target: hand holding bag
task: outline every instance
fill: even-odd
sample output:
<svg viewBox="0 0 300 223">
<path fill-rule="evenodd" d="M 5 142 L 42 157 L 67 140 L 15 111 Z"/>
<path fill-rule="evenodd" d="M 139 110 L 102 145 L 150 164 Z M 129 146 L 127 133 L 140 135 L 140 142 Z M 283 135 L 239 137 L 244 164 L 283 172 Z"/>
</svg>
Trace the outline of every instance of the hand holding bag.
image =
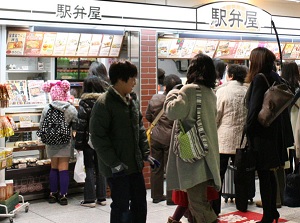
<svg viewBox="0 0 300 223">
<path fill-rule="evenodd" d="M 208 149 L 207 138 L 202 125 L 201 114 L 201 97 L 202 97 L 200 88 L 196 88 L 196 99 L 197 107 L 196 105 L 197 113 L 197 117 L 195 125 L 188 131 L 186 133 L 185 131 L 182 124 L 180 120 L 178 120 L 179 129 L 179 133 L 177 137 L 178 145 L 179 146 L 178 150 L 179 156 L 183 161 L 192 163 L 198 160 L 203 158 L 208 153 Z"/>
<path fill-rule="evenodd" d="M 265 80 L 267 84 L 269 89 L 265 92 L 263 101 L 262 108 L 258 115 L 258 122 L 265 127 L 269 127 L 271 124 L 291 103 L 293 101 L 294 95 L 286 84 L 282 83 L 277 85 L 275 85 L 275 81 L 271 87 L 267 79 L 263 73 L 259 73 L 258 75 L 261 75 Z"/>
<path fill-rule="evenodd" d="M 246 172 L 255 170 L 255 155 L 253 150 L 248 146 L 248 142 L 247 141 L 243 149 L 242 145 L 243 147 L 243 141 L 245 136 L 245 132 L 243 132 L 243 133 L 240 144 L 240 148 L 237 148 L 236 151 L 234 163 L 234 166 L 237 171 Z"/>
<path fill-rule="evenodd" d="M 76 162 L 74 170 L 74 180 L 78 183 L 85 183 L 85 180 L 86 176 L 84 164 L 83 153 L 82 151 L 76 153 Z"/>
</svg>

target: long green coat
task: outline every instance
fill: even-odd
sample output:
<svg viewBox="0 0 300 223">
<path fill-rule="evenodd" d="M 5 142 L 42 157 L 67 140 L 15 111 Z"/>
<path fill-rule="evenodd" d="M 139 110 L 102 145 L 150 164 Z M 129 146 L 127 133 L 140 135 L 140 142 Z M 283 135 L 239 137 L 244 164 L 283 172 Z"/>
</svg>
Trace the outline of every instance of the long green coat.
<svg viewBox="0 0 300 223">
<path fill-rule="evenodd" d="M 126 174 L 130 174 L 140 172 L 142 172 L 144 164 L 143 159 L 144 161 L 149 154 L 149 147 L 142 119 L 142 115 L 139 109 L 139 104 L 131 98 L 130 101 L 130 105 L 127 105 L 121 97 L 116 93 L 112 87 L 110 87 L 107 92 L 101 95 L 96 102 L 92 110 L 89 127 L 90 125 L 91 140 L 97 154 L 99 163 L 99 171 L 106 177 L 111 177 L 112 175 L 111 168 L 117 166 L 122 163 L 129 167 L 125 170 Z"/>
<path fill-rule="evenodd" d="M 201 116 L 204 130 L 207 136 L 209 152 L 204 158 L 193 163 L 183 162 L 181 158 L 177 157 L 173 151 L 174 145 L 174 126 L 173 129 L 169 153 L 169 157 L 167 167 L 167 186 L 169 190 L 174 189 L 182 189 L 180 190 L 191 188 L 196 185 L 207 181 L 218 190 L 221 188 L 219 152 L 217 132 L 216 119 L 216 97 L 213 90 L 202 85 L 200 85 L 202 96 L 202 101 Z M 193 126 L 196 121 L 196 88 L 199 86 L 195 84 L 190 84 L 183 86 L 180 90 L 174 89 L 168 93 L 164 107 L 168 118 L 172 120 L 180 119 L 181 120 L 186 131 L 187 131 Z"/>
</svg>

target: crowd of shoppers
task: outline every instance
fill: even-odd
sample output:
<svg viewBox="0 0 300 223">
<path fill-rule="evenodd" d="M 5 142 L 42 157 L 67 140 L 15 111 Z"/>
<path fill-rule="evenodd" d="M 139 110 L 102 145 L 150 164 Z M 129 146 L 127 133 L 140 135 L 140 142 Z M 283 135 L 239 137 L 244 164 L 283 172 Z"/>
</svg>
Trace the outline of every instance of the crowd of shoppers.
<svg viewBox="0 0 300 223">
<path fill-rule="evenodd" d="M 270 50 L 259 46 L 250 53 L 250 67 L 234 64 L 228 65 L 220 60 L 213 60 L 207 55 L 200 53 L 191 60 L 186 76 L 187 80 L 184 86 L 179 76 L 172 74 L 166 75 L 162 69 L 159 70 L 159 84 L 163 83 L 164 93 L 152 95 L 145 113 L 146 118 L 151 124 L 162 109 L 164 111 L 152 131 L 150 148 L 148 143 L 138 100 L 133 90 L 138 73 L 137 67 L 129 61 L 115 61 L 110 66 L 108 75 L 103 63 L 95 62 L 90 66 L 89 75 L 84 81 L 83 90 L 78 110 L 68 102 L 70 84 L 66 81 L 45 85 L 43 90 L 50 92 L 52 99 L 51 105 L 57 109 L 64 110 L 66 122 L 76 130 L 75 147 L 78 151 L 83 151 L 86 174 L 82 206 L 95 207 L 96 202 L 105 206 L 107 181 L 111 192 L 111 223 L 127 222 L 142 223 L 147 221 L 146 189 L 143 173 L 144 161 L 149 161 L 151 168 L 151 197 L 154 204 L 166 200 L 168 204 L 178 204 L 176 210 L 168 220 L 169 223 L 178 223 L 184 214 L 189 217 L 189 222 L 198 223 L 202 222 L 211 223 L 218 222 L 217 218 L 221 211 L 221 190 L 229 160 L 235 161 L 235 148 L 239 148 L 243 132 L 246 134 L 249 146 L 255 155 L 264 217 L 257 223 L 270 223 L 278 220 L 280 216 L 276 206 L 276 199 L 278 188 L 277 170 L 283 168 L 289 157 L 290 167 L 287 173 L 291 173 L 298 162 L 296 158 L 297 127 L 296 123 L 300 102 L 296 99 L 291 106 L 280 114 L 267 129 L 258 122 L 257 116 L 262 106 L 264 95 L 268 88 L 265 79 L 258 73 L 264 73 L 269 83 L 287 83 L 295 94 L 299 88 L 299 72 L 296 62 L 284 62 L 280 77 L 273 69 L 276 57 Z M 46 145 L 47 154 L 51 161 L 49 202 L 53 203 L 57 201 L 66 206 L 69 180 L 67 165 L 72 151 L 71 141 L 64 145 Z M 178 145 L 179 119 L 185 131 L 191 129 L 197 121 L 197 106 L 199 102 L 195 96 L 201 92 L 201 105 L 200 120 L 203 130 L 202 134 L 207 138 L 208 153 L 201 159 L 188 162 L 180 158 Z M 208 201 L 207 187 L 213 187 L 218 193 L 217 199 L 212 202 Z M 45 117 L 50 106 L 46 106 L 42 114 L 41 123 Z M 58 88 L 67 87 L 62 95 L 56 93 Z M 165 176 L 167 188 L 166 196 L 164 192 L 164 182 Z M 178 195 L 185 196 L 185 201 L 179 199 Z"/>
</svg>

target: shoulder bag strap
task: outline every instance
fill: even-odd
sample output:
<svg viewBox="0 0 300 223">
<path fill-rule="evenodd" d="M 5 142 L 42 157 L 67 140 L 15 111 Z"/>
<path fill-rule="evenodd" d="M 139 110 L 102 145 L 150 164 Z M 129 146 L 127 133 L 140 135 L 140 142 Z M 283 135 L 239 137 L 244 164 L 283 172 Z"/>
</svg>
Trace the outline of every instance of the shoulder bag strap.
<svg viewBox="0 0 300 223">
<path fill-rule="evenodd" d="M 163 107 L 157 116 L 156 116 L 154 120 L 151 124 L 151 125 L 155 126 L 158 121 L 164 112 L 164 111 Z"/>
<path fill-rule="evenodd" d="M 270 87 L 270 86 L 269 82 L 266 77 L 263 73 L 259 73 L 258 75 L 262 76 L 266 82 L 268 86 L 269 89 Z"/>
<path fill-rule="evenodd" d="M 196 104 L 197 120 L 196 120 L 198 128 L 200 138 L 201 138 L 203 145 L 204 150 L 207 151 L 208 151 L 208 145 L 205 131 L 204 131 L 202 123 L 201 114 L 202 100 L 201 102 L 202 97 L 201 88 L 199 87 L 197 88 L 196 89 Z"/>
</svg>

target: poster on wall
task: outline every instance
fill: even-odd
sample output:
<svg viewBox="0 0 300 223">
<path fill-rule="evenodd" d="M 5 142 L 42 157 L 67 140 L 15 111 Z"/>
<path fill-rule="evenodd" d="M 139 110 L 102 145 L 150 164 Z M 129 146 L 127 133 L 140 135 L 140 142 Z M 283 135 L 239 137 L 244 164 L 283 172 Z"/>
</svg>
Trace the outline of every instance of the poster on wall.
<svg viewBox="0 0 300 223">
<path fill-rule="evenodd" d="M 112 35 L 103 35 L 103 37 L 100 50 L 99 55 L 100 56 L 109 56 L 109 51 L 110 53 L 111 46 L 114 36 Z"/>
<path fill-rule="evenodd" d="M 44 33 L 40 32 L 27 32 L 25 45 L 24 54 L 24 55 L 31 56 L 35 56 L 40 55 L 40 52 L 44 36 Z"/>
<path fill-rule="evenodd" d="M 32 104 L 45 104 L 46 102 L 46 96 L 45 92 L 42 89 L 43 83 L 44 85 L 44 80 L 27 80 L 28 91 L 29 97 L 29 103 Z"/>
<path fill-rule="evenodd" d="M 64 56 L 72 56 L 76 55 L 76 53 L 79 41 L 80 35 L 81 34 L 75 33 L 69 33 L 68 38 L 66 45 Z"/>
<path fill-rule="evenodd" d="M 55 43 L 54 45 L 53 56 L 64 56 L 66 46 L 68 38 L 69 33 L 57 33 Z"/>
<path fill-rule="evenodd" d="M 92 38 L 92 34 L 81 34 L 80 37 L 76 54 L 78 56 L 87 56 L 89 51 L 91 39 Z"/>
<path fill-rule="evenodd" d="M 21 105 L 26 104 L 28 100 L 27 81 L 25 80 L 7 80 L 6 83 L 6 85 L 10 99 L 9 101 L 9 105 Z"/>
<path fill-rule="evenodd" d="M 103 35 L 101 34 L 93 34 L 91 40 L 89 49 L 88 56 L 98 56 L 102 41 Z"/>
<path fill-rule="evenodd" d="M 10 31 L 8 32 L 7 41 L 6 54 L 9 55 L 23 55 L 26 38 L 26 32 L 18 31 Z"/>
<path fill-rule="evenodd" d="M 123 36 L 121 35 L 114 35 L 113 42 L 112 40 L 111 48 L 109 54 L 109 56 L 114 57 L 118 57 L 120 53 L 121 48 L 123 40 Z"/>
<path fill-rule="evenodd" d="M 45 56 L 49 55 L 49 56 L 53 54 L 54 46 L 56 37 L 56 33 L 45 33 L 44 36 L 42 46 L 40 51 L 40 55 L 44 55 Z"/>
<path fill-rule="evenodd" d="M 290 59 L 299 59 L 300 57 L 300 44 L 295 44 L 290 56 Z"/>
<path fill-rule="evenodd" d="M 170 45 L 170 48 L 168 52 L 168 57 L 171 58 L 178 58 L 180 57 L 180 53 L 183 45 L 184 43 L 184 39 L 182 38 L 178 38 L 180 39 L 173 39 Z"/>
</svg>

